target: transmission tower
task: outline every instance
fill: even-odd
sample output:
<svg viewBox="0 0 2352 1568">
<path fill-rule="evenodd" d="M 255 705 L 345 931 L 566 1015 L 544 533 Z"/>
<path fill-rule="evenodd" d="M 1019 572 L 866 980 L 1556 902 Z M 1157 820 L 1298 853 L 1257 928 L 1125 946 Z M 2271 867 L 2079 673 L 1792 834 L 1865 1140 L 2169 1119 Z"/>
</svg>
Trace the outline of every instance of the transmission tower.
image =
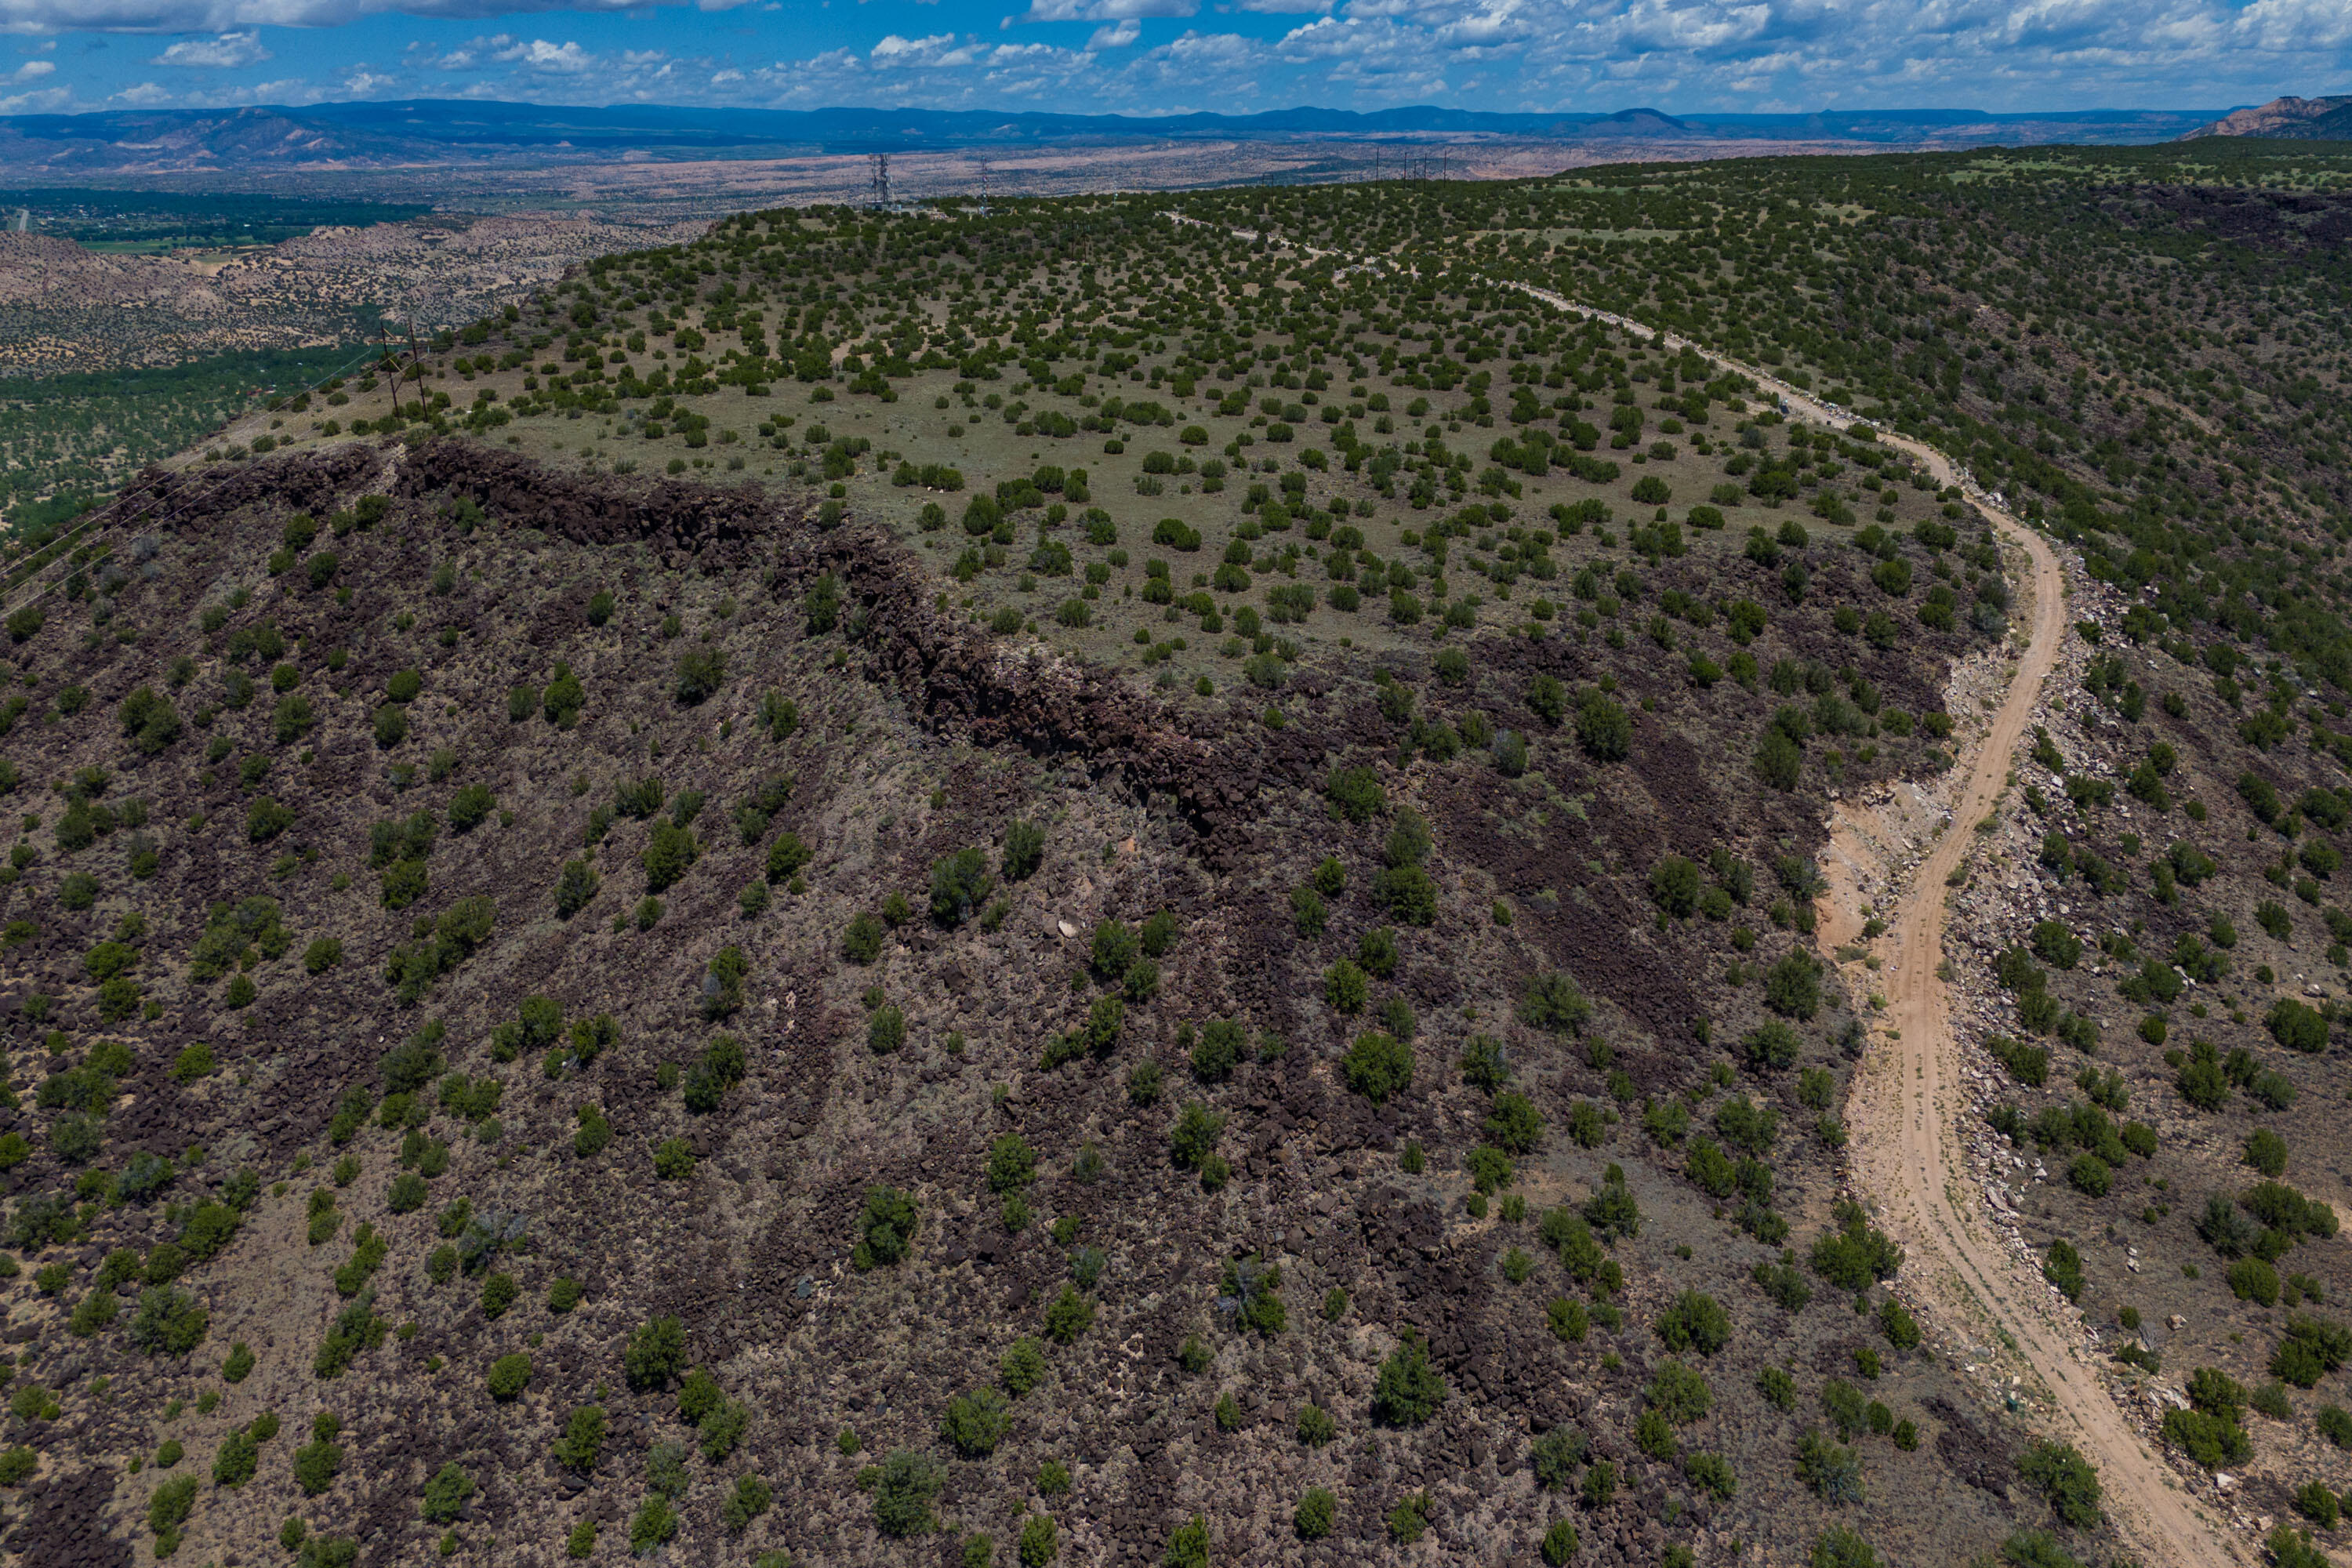
<svg viewBox="0 0 2352 1568">
<path fill-rule="evenodd" d="M 887 154 L 875 153 L 870 156 L 871 177 L 870 181 L 871 195 L 869 205 L 874 211 L 887 211 L 892 204 L 889 170 L 889 158 Z"/>
<path fill-rule="evenodd" d="M 388 314 L 379 319 L 379 328 L 382 349 L 381 363 L 392 366 L 390 374 L 390 389 L 394 414 L 399 412 L 399 374 L 396 353 L 393 345 L 390 331 L 390 318 Z"/>
</svg>

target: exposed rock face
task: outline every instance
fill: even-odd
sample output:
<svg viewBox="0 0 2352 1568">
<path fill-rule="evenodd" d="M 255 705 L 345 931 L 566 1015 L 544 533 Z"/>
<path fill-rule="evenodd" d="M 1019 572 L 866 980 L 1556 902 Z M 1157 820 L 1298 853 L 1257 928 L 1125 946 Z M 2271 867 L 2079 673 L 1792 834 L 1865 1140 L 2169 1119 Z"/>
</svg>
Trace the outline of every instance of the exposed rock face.
<svg viewBox="0 0 2352 1568">
<path fill-rule="evenodd" d="M 2285 95 L 2261 106 L 2239 110 L 2181 138 L 2187 141 L 2207 136 L 2252 137 L 2305 140 L 2336 140 L 2352 138 L 2352 95 L 2308 99 Z"/>
</svg>

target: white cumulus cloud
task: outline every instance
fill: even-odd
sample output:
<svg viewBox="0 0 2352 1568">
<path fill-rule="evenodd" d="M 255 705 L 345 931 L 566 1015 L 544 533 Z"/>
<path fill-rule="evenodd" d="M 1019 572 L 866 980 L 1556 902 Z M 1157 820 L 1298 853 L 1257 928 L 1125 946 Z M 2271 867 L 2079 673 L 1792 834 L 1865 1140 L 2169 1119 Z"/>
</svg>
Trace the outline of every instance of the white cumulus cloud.
<svg viewBox="0 0 2352 1568">
<path fill-rule="evenodd" d="M 974 64 L 988 52 L 975 38 L 958 45 L 956 34 L 950 32 L 911 38 L 896 34 L 887 35 L 870 50 L 868 59 L 876 68 L 950 70 Z"/>
<path fill-rule="evenodd" d="M 328 95 L 319 88 L 301 79 L 293 78 L 258 83 L 244 89 L 249 101 L 272 104 L 300 105 L 322 101 Z"/>
<path fill-rule="evenodd" d="M 911 39 L 897 34 L 887 35 L 875 45 L 870 52 L 871 58 L 878 62 L 934 56 L 954 41 L 955 35 L 949 33 Z"/>
<path fill-rule="evenodd" d="M 257 33 L 248 30 L 223 34 L 208 39 L 186 39 L 170 45 L 150 63 L 187 68 L 234 68 L 272 59 L 272 53 L 260 44 Z"/>
<path fill-rule="evenodd" d="M 604 14 L 639 11 L 686 0 L 0 0 L 0 34 L 39 35 L 69 31 L 220 34 L 257 26 L 336 27 L 379 13 L 486 21 L 501 16 L 565 11 Z"/>
<path fill-rule="evenodd" d="M 2269 50 L 2343 50 L 2352 44 L 2352 9 L 2336 0 L 2255 0 L 2238 15 L 2233 30 L 2237 41 L 2245 46 Z"/>
<path fill-rule="evenodd" d="M 1108 22 L 1150 17 L 1189 17 L 1198 14 L 1198 0 L 1032 0 L 1029 10 L 1018 19 L 1024 22 Z"/>
<path fill-rule="evenodd" d="M 485 69 L 496 62 L 510 62 L 521 58 L 520 51 L 526 47 L 515 35 L 503 32 L 490 35 L 478 35 L 462 45 L 444 50 L 430 42 L 420 40 L 410 43 L 404 57 L 404 67 L 418 70 L 469 71 Z"/>
<path fill-rule="evenodd" d="M 498 51 L 494 58 L 501 62 L 517 64 L 529 70 L 548 74 L 577 75 L 595 68 L 599 63 L 598 58 L 574 41 L 568 40 L 559 46 L 542 38 L 516 42 Z"/>
<path fill-rule="evenodd" d="M 774 0 L 0 0 L 0 32 L 46 43 L 63 31 L 161 34 L 151 58 L 166 82 L 82 87 L 118 104 L 208 103 L 263 90 L 256 86 L 185 87 L 186 72 L 228 72 L 268 59 L 268 27 L 331 28 L 385 13 L 515 29 L 458 44 L 418 41 L 382 70 L 349 59 L 299 90 L 315 97 L 404 95 L 428 86 L 479 97 L 611 101 L 1032 107 L 1137 113 L 1281 102 L 1365 109 L 1424 101 L 1503 110 L 1609 110 L 1649 103 L 1672 110 L 1834 109 L 1854 106 L 1967 106 L 2017 110 L 2126 104 L 2215 110 L 2290 92 L 2318 96 L 2352 87 L 2352 0 L 1022 0 L 1003 26 L 1064 26 L 1051 44 L 986 46 L 961 28 L 930 34 L 862 30 L 810 56 L 756 66 L 623 51 L 619 37 L 588 31 L 578 43 L 532 37 L 533 16 L 740 9 L 761 33 L 783 37 L 815 7 Z M 1207 9 L 1223 19 L 1157 47 L 1146 47 L 1142 20 L 1200 17 Z M 46 79 L 18 71 L 6 83 L 49 85 L 78 75 L 79 62 Z M 1244 19 L 1245 13 L 1296 18 L 1286 34 Z M 843 2 L 832 17 L 866 16 Z"/>
</svg>

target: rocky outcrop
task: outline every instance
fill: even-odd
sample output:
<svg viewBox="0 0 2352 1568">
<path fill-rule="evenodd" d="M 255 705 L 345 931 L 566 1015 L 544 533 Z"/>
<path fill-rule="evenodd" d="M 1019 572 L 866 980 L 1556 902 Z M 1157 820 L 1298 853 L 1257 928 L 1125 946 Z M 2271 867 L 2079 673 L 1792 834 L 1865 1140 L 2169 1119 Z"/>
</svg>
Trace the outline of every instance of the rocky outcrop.
<svg viewBox="0 0 2352 1568">
<path fill-rule="evenodd" d="M 2180 138 L 2184 141 L 2213 136 L 2307 140 L 2352 140 L 2352 95 L 2308 99 L 2285 95 L 2260 106 L 2238 110 Z"/>
</svg>

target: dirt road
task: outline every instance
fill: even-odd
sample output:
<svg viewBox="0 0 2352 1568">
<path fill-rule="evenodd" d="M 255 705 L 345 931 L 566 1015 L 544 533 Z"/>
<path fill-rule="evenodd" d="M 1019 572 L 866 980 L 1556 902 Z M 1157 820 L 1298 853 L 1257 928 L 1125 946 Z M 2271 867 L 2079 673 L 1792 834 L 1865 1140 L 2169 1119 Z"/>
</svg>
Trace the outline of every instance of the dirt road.
<svg viewBox="0 0 2352 1568">
<path fill-rule="evenodd" d="M 1921 862 L 1891 920 L 1880 983 L 1888 1005 L 1848 1110 L 1857 1189 L 1876 1196 L 1880 1224 L 1906 1247 L 1906 1289 L 1950 1325 L 2011 1346 L 2027 1396 L 2040 1407 L 2049 1435 L 2074 1443 L 2098 1467 L 2110 1518 L 2149 1563 L 2221 1565 L 2248 1561 L 2236 1541 L 2211 1511 L 2183 1490 L 2170 1468 L 2126 1417 L 2078 1348 L 2082 1333 L 2034 1269 L 2016 1258 L 1982 1221 L 1958 1132 L 1959 1119 L 1969 1112 L 1945 986 L 1938 977 L 1948 878 L 1972 848 L 1973 825 L 1995 808 L 2042 685 L 2055 662 L 2066 630 L 2061 572 L 2054 553 L 2040 536 L 1987 505 L 1983 509 L 2032 561 L 2030 640 L 1951 805 L 1952 824 Z M 1942 454 L 1915 447 L 1947 483 L 1954 482 Z"/>
<path fill-rule="evenodd" d="M 2183 1489 L 2170 1467 L 2133 1426 L 2077 1348 L 2081 1336 L 2036 1270 L 2017 1259 L 1980 1221 L 1964 1163 L 1958 1120 L 1969 1111 L 1945 986 L 1939 977 L 1948 879 L 1972 848 L 1972 826 L 1997 806 L 2019 743 L 2067 634 L 2063 576 L 2056 555 L 2041 535 L 2020 523 L 1937 448 L 1880 431 L 1879 441 L 1916 457 L 1943 486 L 1957 486 L 2031 562 L 2031 637 L 1950 805 L 1952 824 L 1919 866 L 1889 920 L 1880 985 L 1888 1004 L 1847 1110 L 1857 1189 L 1874 1197 L 1879 1224 L 1906 1248 L 1906 1291 L 1948 1327 L 2009 1348 L 2021 1393 L 2038 1408 L 2049 1436 L 2074 1444 L 2099 1468 L 2107 1514 L 2147 1563 L 2217 1568 L 2252 1560 L 2225 1525 Z M 1681 339 L 1523 284 L 1526 292 L 1562 310 L 1600 318 L 1758 381 L 1798 416 L 1843 428 L 1853 417 L 1769 375 Z M 1835 911 L 1821 927 L 1825 957 L 1863 925 L 1859 909 Z"/>
<path fill-rule="evenodd" d="M 1964 1162 L 1958 1119 L 1969 1111 L 1946 988 L 1939 978 L 1948 879 L 1972 848 L 1973 826 L 1999 804 L 2016 750 L 2067 635 L 2063 575 L 2055 552 L 1939 449 L 1879 430 L 1877 440 L 1916 458 L 1940 484 L 1959 489 L 2031 563 L 2029 639 L 1949 805 L 1952 824 L 1919 866 L 1891 915 L 1880 982 L 1887 1005 L 1847 1107 L 1857 1191 L 1872 1195 L 1879 1224 L 1906 1248 L 1905 1292 L 1955 1337 L 2001 1343 L 2021 1396 L 2039 1415 L 2047 1435 L 2074 1444 L 2098 1468 L 2107 1515 L 2149 1568 L 2233 1568 L 2254 1561 L 2224 1524 L 2183 1489 L 2171 1468 L 2131 1424 L 2077 1348 L 2082 1334 L 2036 1269 L 2018 1260 L 1980 1222 Z M 1845 429 L 1856 418 L 1757 367 L 1729 360 L 1684 338 L 1514 279 L 1508 284 L 1560 310 L 1602 321 L 1751 380 L 1779 400 L 1791 416 Z M 1825 955 L 1861 931 L 1859 908 L 1830 910 L 1820 930 Z M 1842 851 L 1863 858 L 1841 817 Z M 1858 900 L 1849 878 L 1841 890 Z"/>
</svg>

